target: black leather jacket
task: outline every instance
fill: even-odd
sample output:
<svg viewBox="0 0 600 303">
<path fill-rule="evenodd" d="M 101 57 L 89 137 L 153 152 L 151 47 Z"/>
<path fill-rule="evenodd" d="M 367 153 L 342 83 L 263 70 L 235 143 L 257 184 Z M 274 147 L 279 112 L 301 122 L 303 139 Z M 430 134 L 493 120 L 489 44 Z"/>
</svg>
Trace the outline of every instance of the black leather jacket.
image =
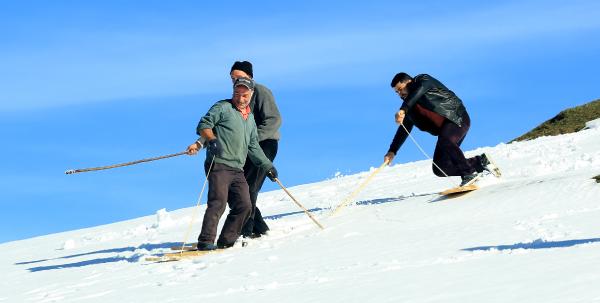
<svg viewBox="0 0 600 303">
<path fill-rule="evenodd" d="M 455 123 L 460 127 L 466 110 L 461 100 L 450 90 L 439 81 L 427 74 L 420 74 L 415 77 L 408 87 L 409 95 L 403 103 L 401 107 L 406 113 L 410 113 L 417 102 L 421 106 L 442 116 Z"/>
</svg>

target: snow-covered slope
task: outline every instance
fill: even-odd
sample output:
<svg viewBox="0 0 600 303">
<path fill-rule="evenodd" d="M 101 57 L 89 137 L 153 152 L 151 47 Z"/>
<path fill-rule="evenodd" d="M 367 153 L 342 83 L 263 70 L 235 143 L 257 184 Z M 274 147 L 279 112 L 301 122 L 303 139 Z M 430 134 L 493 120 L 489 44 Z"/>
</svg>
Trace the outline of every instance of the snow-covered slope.
<svg viewBox="0 0 600 303">
<path fill-rule="evenodd" d="M 225 252 L 183 261 L 157 264 L 144 261 L 145 256 L 168 251 L 169 247 L 183 241 L 193 213 L 193 208 L 170 211 L 158 211 L 156 215 L 113 224 L 8 243 L 0 245 L 0 302 L 540 302 L 600 302 L 600 185 L 590 178 L 600 174 L 600 123 L 595 122 L 587 129 L 578 133 L 480 149 L 468 153 L 490 152 L 503 170 L 503 178 L 498 180 L 491 176 L 482 180 L 483 189 L 452 199 L 443 199 L 436 193 L 457 184 L 459 180 L 433 177 L 430 160 L 396 165 L 384 169 L 356 199 L 356 203 L 330 218 L 330 208 L 341 202 L 370 172 L 363 173 L 290 188 L 297 199 L 311 209 L 326 229 L 321 232 L 281 190 L 260 194 L 259 203 L 272 229 L 271 235 L 250 242 L 244 249 L 239 245 Z M 201 219 L 197 219 L 188 240 L 193 241 L 200 229 Z"/>
</svg>

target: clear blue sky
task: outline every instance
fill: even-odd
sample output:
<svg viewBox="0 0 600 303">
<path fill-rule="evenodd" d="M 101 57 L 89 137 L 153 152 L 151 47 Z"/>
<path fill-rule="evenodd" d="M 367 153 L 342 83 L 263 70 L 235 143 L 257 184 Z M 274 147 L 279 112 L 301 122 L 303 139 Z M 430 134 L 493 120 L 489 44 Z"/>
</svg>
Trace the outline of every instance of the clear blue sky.
<svg viewBox="0 0 600 303">
<path fill-rule="evenodd" d="M 64 170 L 117 163 L 181 151 L 196 139 L 195 128 L 200 118 L 216 100 L 230 97 L 229 67 L 236 60 L 251 60 L 256 80 L 273 90 L 284 119 L 277 165 L 282 182 L 290 186 L 331 178 L 337 172 L 348 174 L 379 166 L 396 129 L 392 116 L 401 102 L 388 85 L 393 75 L 401 70 L 413 75 L 427 72 L 442 81 L 463 99 L 472 118 L 472 127 L 464 144 L 465 150 L 507 142 L 568 107 L 600 98 L 600 1 L 584 1 L 507 1 L 490 3 L 478 1 L 371 1 L 355 5 L 348 1 L 232 2 L 228 5 L 194 1 L 5 1 L 0 4 L 0 201 L 3 213 L 0 223 L 0 242 L 91 226 L 152 214 L 161 207 L 171 210 L 194 205 L 203 180 L 202 163 L 205 156 L 182 157 L 124 168 L 67 176 Z M 425 158 L 408 140 L 394 162 L 399 163 Z M 417 138 L 431 153 L 435 142 L 433 137 L 417 132 Z M 264 190 L 276 189 L 269 181 Z"/>
</svg>

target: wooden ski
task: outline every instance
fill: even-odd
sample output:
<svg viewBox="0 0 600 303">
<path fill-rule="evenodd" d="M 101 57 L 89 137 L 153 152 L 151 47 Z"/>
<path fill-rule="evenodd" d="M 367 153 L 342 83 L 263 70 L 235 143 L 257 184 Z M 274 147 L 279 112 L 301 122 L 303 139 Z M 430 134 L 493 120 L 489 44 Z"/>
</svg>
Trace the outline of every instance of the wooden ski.
<svg viewBox="0 0 600 303">
<path fill-rule="evenodd" d="M 457 194 L 470 192 L 478 189 L 479 188 L 475 185 L 469 185 L 467 186 L 457 187 L 446 190 L 440 193 L 440 195 L 447 196 Z"/>
<path fill-rule="evenodd" d="M 161 256 L 156 256 L 146 257 L 145 260 L 155 262 L 163 262 L 178 261 L 183 259 L 201 256 L 209 254 L 218 253 L 223 251 L 227 249 L 217 249 L 215 250 L 203 251 L 195 250 L 185 251 L 173 253 L 167 253 Z"/>
</svg>

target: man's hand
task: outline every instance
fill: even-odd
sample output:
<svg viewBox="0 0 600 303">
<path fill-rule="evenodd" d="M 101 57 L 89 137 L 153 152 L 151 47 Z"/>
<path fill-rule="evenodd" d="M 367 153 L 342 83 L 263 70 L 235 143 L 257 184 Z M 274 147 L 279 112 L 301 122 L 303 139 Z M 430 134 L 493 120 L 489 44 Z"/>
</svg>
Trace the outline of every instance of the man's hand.
<svg viewBox="0 0 600 303">
<path fill-rule="evenodd" d="M 267 171 L 267 177 L 273 182 L 275 182 L 275 178 L 276 180 L 278 177 L 278 173 L 274 166 Z"/>
<path fill-rule="evenodd" d="M 403 124 L 404 119 L 406 114 L 404 110 L 400 109 L 395 115 L 395 120 L 397 124 Z"/>
<path fill-rule="evenodd" d="M 384 162 L 387 162 L 388 165 L 390 165 L 395 156 L 395 154 L 391 152 L 388 152 L 384 157 Z"/>
<path fill-rule="evenodd" d="M 218 157 L 222 156 L 223 148 L 221 144 L 217 138 L 216 140 L 216 138 L 209 141 L 208 142 L 207 148 L 210 152 L 212 154 Z"/>
<path fill-rule="evenodd" d="M 202 148 L 201 144 L 198 142 L 196 142 L 187 147 L 187 154 L 190 155 L 196 155 L 198 151 L 198 150 Z"/>
</svg>

